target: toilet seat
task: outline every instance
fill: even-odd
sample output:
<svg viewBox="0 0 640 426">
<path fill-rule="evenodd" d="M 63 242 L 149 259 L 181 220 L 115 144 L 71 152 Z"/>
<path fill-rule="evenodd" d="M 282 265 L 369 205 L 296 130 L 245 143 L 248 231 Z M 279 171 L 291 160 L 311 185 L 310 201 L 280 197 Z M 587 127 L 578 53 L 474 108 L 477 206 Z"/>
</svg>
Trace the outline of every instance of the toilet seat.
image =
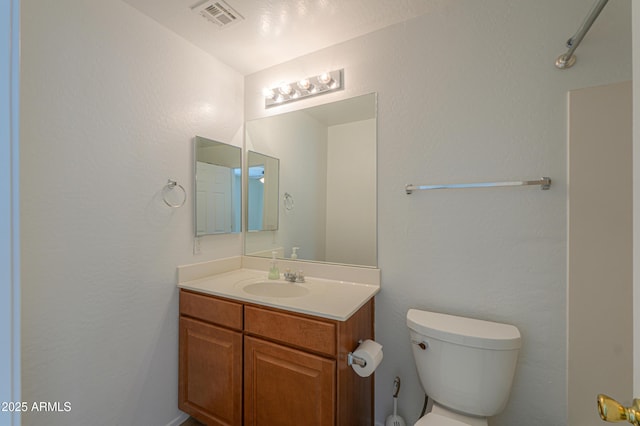
<svg viewBox="0 0 640 426">
<path fill-rule="evenodd" d="M 437 414 L 433 413 L 429 413 L 417 421 L 414 426 L 469 426 L 469 424 L 464 422 L 447 417 Z"/>
</svg>

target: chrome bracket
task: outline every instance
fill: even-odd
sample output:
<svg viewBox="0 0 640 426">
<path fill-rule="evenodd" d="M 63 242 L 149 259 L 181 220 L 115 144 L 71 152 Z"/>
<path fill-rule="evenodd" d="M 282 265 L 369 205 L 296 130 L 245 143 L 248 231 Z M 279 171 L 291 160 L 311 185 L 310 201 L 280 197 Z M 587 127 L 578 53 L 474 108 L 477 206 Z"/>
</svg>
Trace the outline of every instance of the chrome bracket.
<svg viewBox="0 0 640 426">
<path fill-rule="evenodd" d="M 362 367 L 366 367 L 367 363 L 364 359 L 355 355 L 351 352 L 349 352 L 347 356 L 348 365 L 351 366 L 354 364 L 359 366 Z"/>
<path fill-rule="evenodd" d="M 347 356 L 347 361 L 349 366 L 355 365 L 359 365 L 360 367 L 364 367 L 367 365 L 366 360 L 353 354 L 353 352 L 349 352 Z M 359 340 L 358 341 L 358 345 L 362 344 L 363 340 L 361 339 Z"/>
</svg>

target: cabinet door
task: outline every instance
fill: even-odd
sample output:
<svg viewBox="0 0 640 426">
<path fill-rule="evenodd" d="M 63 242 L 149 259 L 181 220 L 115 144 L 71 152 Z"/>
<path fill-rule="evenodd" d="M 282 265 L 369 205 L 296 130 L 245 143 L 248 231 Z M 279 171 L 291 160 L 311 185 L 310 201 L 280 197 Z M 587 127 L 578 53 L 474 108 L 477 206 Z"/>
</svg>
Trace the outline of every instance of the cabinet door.
<svg viewBox="0 0 640 426">
<path fill-rule="evenodd" d="M 335 361 L 251 337 L 245 337 L 245 426 L 268 426 L 274 425 L 283 426 L 325 426 L 334 425 L 335 419 Z"/>
<path fill-rule="evenodd" d="M 242 334 L 185 317 L 180 317 L 179 390 L 179 408 L 211 426 L 218 425 L 242 425 Z"/>
</svg>

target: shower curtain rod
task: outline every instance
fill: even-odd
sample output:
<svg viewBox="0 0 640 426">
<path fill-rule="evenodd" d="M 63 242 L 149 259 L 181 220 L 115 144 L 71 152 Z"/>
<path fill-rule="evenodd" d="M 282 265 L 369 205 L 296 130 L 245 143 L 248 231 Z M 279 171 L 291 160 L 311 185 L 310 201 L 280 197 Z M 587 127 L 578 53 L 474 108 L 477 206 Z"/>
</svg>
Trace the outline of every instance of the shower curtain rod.
<svg viewBox="0 0 640 426">
<path fill-rule="evenodd" d="M 589 15 L 587 17 L 578 31 L 567 41 L 566 45 L 569 50 L 564 54 L 559 56 L 556 60 L 555 64 L 557 68 L 562 69 L 570 68 L 575 64 L 576 60 L 574 53 L 577 48 L 609 0 L 597 0 Z"/>
</svg>

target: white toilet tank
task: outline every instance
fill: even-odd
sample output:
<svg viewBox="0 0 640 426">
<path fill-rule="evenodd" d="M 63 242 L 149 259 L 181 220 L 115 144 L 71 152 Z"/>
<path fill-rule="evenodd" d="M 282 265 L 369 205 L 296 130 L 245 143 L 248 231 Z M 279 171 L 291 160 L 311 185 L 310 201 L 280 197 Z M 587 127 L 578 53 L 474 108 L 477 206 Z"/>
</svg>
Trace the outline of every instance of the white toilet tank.
<svg viewBox="0 0 640 426">
<path fill-rule="evenodd" d="M 427 395 L 440 405 L 461 413 L 485 417 L 496 415 L 503 410 L 508 400 L 521 344 L 521 337 L 519 331 L 515 326 L 425 311 L 410 309 L 407 314 L 407 325 L 410 330 L 414 358 L 421 383 Z"/>
</svg>

